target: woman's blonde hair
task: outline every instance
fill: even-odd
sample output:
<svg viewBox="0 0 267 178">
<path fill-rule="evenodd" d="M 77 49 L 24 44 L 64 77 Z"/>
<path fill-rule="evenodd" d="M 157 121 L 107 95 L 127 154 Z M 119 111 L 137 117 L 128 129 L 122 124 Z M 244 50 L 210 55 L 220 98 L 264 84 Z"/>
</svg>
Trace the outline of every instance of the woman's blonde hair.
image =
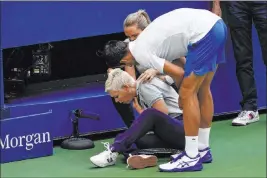
<svg viewBox="0 0 267 178">
<path fill-rule="evenodd" d="M 118 68 L 111 70 L 111 72 L 109 72 L 108 77 L 105 83 L 105 91 L 107 92 L 111 90 L 120 90 L 123 86 L 127 85 L 132 86 L 134 86 L 135 82 L 134 78 L 131 76 L 126 72 Z"/>
<path fill-rule="evenodd" d="M 123 26 L 124 24 L 124 28 L 127 27 L 134 25 L 137 25 L 138 28 L 142 30 L 144 30 L 151 22 L 150 18 L 146 11 L 144 10 L 138 10 L 137 12 L 129 14 L 124 21 Z"/>
</svg>

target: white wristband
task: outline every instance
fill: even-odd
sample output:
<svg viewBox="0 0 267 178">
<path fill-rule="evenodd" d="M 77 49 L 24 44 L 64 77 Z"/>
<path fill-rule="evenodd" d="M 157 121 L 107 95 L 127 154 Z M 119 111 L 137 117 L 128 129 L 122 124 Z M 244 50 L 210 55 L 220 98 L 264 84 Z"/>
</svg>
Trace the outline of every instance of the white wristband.
<svg viewBox="0 0 267 178">
<path fill-rule="evenodd" d="M 170 76 L 166 75 L 165 78 L 166 83 L 169 85 L 175 84 L 174 83 L 174 81 Z"/>
</svg>

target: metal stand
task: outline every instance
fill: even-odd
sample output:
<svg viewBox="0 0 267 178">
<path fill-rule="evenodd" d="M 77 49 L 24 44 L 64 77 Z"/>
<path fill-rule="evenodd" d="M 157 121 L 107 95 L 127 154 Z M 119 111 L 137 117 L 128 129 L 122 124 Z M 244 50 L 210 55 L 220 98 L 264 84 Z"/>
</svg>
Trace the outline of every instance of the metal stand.
<svg viewBox="0 0 267 178">
<path fill-rule="evenodd" d="M 99 120 L 99 116 L 95 114 L 89 113 L 85 114 L 82 110 L 75 110 L 72 112 L 76 118 L 72 119 L 73 131 L 72 135 L 67 139 L 62 142 L 61 147 L 61 148 L 71 150 L 79 150 L 90 149 L 95 147 L 94 142 L 91 140 L 86 138 L 80 137 L 79 128 L 79 119 L 83 117 L 83 118 L 87 118 L 97 120 Z"/>
</svg>

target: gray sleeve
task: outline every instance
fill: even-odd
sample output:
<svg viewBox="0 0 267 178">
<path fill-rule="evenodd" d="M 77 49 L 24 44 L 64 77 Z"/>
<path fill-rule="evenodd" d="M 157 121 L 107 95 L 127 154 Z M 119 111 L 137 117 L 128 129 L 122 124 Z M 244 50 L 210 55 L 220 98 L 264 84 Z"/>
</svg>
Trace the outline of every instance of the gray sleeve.
<svg viewBox="0 0 267 178">
<path fill-rule="evenodd" d="M 155 86 L 151 84 L 147 83 L 143 83 L 141 84 L 140 84 L 139 88 L 139 92 L 142 97 L 144 103 L 146 103 L 146 106 L 147 104 L 149 108 L 151 108 L 155 102 L 161 99 L 163 99 L 163 95 L 161 91 Z"/>
</svg>

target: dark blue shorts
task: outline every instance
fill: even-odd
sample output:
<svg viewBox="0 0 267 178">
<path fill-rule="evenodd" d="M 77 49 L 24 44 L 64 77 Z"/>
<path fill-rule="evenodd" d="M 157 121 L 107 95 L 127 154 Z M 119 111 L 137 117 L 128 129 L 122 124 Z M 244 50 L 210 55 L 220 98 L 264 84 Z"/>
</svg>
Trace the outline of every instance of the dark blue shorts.
<svg viewBox="0 0 267 178">
<path fill-rule="evenodd" d="M 218 20 L 209 32 L 199 41 L 195 43 L 188 46 L 188 52 L 186 60 L 185 69 L 185 77 L 189 76 L 193 71 L 195 75 L 202 76 L 209 72 L 215 71 L 218 64 L 226 62 L 225 61 L 225 46 L 227 38 L 227 28 L 223 20 Z"/>
</svg>

